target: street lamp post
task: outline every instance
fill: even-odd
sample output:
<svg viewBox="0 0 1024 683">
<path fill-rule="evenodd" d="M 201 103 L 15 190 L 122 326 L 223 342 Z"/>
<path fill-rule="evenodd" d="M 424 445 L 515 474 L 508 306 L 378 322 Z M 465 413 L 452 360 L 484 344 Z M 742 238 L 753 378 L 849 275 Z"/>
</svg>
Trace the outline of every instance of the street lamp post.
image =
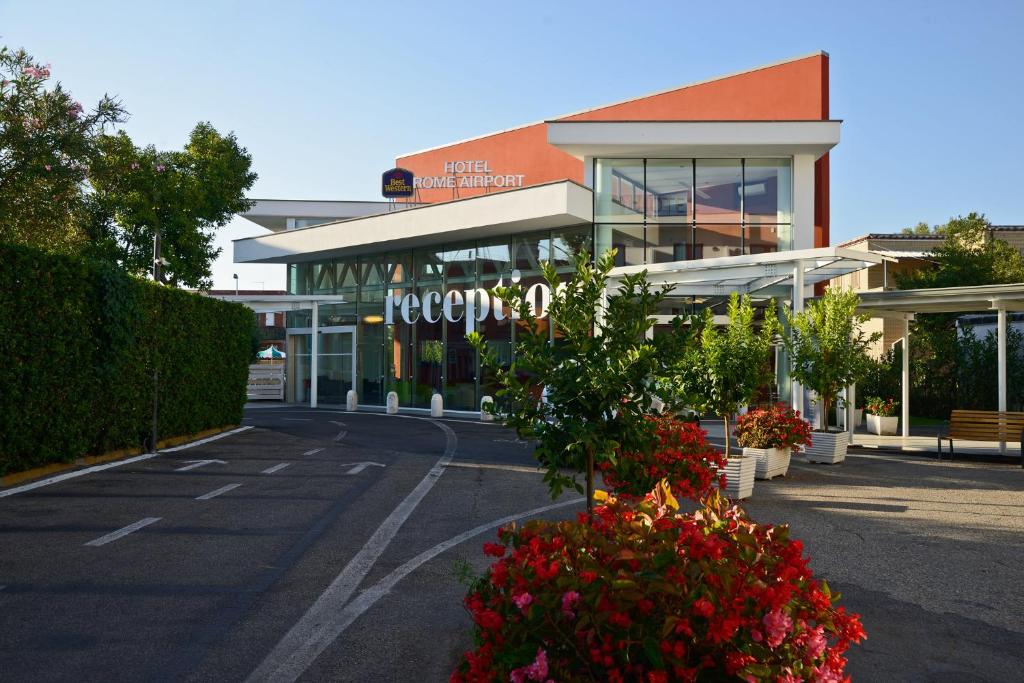
<svg viewBox="0 0 1024 683">
<path fill-rule="evenodd" d="M 233 278 L 235 282 L 236 296 L 239 294 L 239 277 L 237 273 L 233 275 Z"/>
</svg>

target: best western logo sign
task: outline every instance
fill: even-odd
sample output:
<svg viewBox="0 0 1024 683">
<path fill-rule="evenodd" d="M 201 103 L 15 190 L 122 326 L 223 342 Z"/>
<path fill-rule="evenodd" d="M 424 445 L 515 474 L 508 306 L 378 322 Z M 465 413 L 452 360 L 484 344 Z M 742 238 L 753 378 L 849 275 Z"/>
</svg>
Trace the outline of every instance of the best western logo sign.
<svg viewBox="0 0 1024 683">
<path fill-rule="evenodd" d="M 400 168 L 394 168 L 382 174 L 382 193 L 385 198 L 392 198 L 409 197 L 414 194 L 414 184 L 415 180 L 413 172 Z"/>
<path fill-rule="evenodd" d="M 449 188 L 453 189 L 496 188 L 514 188 L 523 186 L 525 174 L 494 174 L 487 160 L 460 160 L 444 162 L 443 175 L 416 177 L 413 181 L 413 187 L 419 189 L 442 189 Z"/>
</svg>

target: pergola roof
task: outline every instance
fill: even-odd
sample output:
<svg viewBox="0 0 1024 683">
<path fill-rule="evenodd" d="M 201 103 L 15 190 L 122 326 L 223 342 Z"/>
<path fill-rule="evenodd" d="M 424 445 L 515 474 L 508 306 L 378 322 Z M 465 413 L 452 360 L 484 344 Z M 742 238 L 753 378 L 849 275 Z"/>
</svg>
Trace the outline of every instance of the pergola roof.
<svg viewBox="0 0 1024 683">
<path fill-rule="evenodd" d="M 649 281 L 654 284 L 676 284 L 674 295 L 694 295 L 723 296 L 735 292 L 746 294 L 758 293 L 764 296 L 790 296 L 796 268 L 802 268 L 804 272 L 804 285 L 810 285 L 895 259 L 870 252 L 837 247 L 820 248 L 674 262 L 670 263 L 620 267 L 611 270 L 610 279 L 617 280 L 625 275 L 647 271 Z"/>
<path fill-rule="evenodd" d="M 338 304 L 345 303 L 344 298 L 338 295 L 210 295 L 214 298 L 229 302 L 240 303 L 248 307 L 257 313 L 266 313 L 312 309 L 314 301 L 318 304 Z"/>
<path fill-rule="evenodd" d="M 877 317 L 900 316 L 916 313 L 950 313 L 973 312 L 991 310 L 1024 311 L 1024 283 L 1011 284 L 904 290 L 895 290 L 861 293 L 860 312 Z"/>
</svg>

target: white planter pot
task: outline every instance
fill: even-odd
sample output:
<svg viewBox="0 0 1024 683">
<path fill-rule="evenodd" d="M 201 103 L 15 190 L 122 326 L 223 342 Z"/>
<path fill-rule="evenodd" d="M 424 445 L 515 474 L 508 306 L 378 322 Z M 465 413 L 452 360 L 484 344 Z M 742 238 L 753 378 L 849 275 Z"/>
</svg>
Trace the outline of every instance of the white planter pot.
<svg viewBox="0 0 1024 683">
<path fill-rule="evenodd" d="M 791 450 L 787 448 L 773 448 L 761 449 L 744 447 L 743 451 L 744 455 L 752 457 L 756 460 L 755 477 L 759 479 L 771 479 L 777 476 L 786 476 L 791 458 Z"/>
<path fill-rule="evenodd" d="M 835 464 L 841 462 L 845 459 L 849 438 L 849 432 L 822 432 L 814 431 L 811 435 L 812 445 L 804 449 L 805 457 L 809 462 L 818 463 Z"/>
<path fill-rule="evenodd" d="M 899 421 L 899 416 L 881 416 L 868 414 L 867 419 L 868 431 L 878 435 L 896 435 L 898 431 Z"/>
<path fill-rule="evenodd" d="M 735 500 L 749 498 L 752 494 L 756 469 L 756 458 L 740 455 L 733 455 L 728 459 L 725 471 L 727 485 L 725 491 L 726 495 Z"/>
<path fill-rule="evenodd" d="M 864 408 L 857 408 L 853 410 L 854 415 L 853 420 L 855 427 L 859 427 L 864 425 Z"/>
</svg>

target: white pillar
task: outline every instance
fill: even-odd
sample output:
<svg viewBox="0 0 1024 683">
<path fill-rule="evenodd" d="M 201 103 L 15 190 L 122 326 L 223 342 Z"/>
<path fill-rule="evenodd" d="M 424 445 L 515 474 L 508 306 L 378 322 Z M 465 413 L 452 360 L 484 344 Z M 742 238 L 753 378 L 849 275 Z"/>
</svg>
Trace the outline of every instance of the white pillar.
<svg viewBox="0 0 1024 683">
<path fill-rule="evenodd" d="M 310 347 L 311 351 L 310 378 L 310 404 L 311 408 L 317 408 L 318 380 L 318 330 L 319 324 L 318 317 L 318 301 L 312 301 L 311 328 L 311 342 Z"/>
<path fill-rule="evenodd" d="M 902 436 L 905 438 L 910 436 L 910 378 L 909 365 L 910 351 L 909 347 L 910 321 L 909 317 L 905 317 L 903 323 L 901 377 L 901 382 Z"/>
<path fill-rule="evenodd" d="M 814 176 L 815 156 L 811 154 L 794 154 L 792 197 L 793 201 L 792 214 L 793 249 L 810 249 L 815 247 L 814 222 L 815 180 Z"/>
<path fill-rule="evenodd" d="M 490 422 L 494 421 L 494 415 L 488 410 L 488 406 L 493 406 L 493 397 L 489 396 L 482 396 L 480 407 L 481 421 L 486 422 Z"/>
<path fill-rule="evenodd" d="M 850 443 L 852 443 L 853 435 L 857 426 L 856 413 L 856 384 L 852 384 L 847 387 L 846 393 L 847 397 L 847 404 L 846 415 L 848 431 L 850 434 Z"/>
<path fill-rule="evenodd" d="M 794 314 L 798 314 L 804 310 L 804 268 L 802 262 L 797 262 L 793 274 L 792 309 Z M 804 393 L 803 386 L 795 380 L 791 382 L 791 395 L 793 409 L 799 411 L 804 418 Z"/>
<path fill-rule="evenodd" d="M 997 313 L 997 364 L 998 386 L 998 411 L 1007 411 L 1007 359 L 1006 348 L 1007 326 L 1006 308 L 998 308 Z M 1000 441 L 1000 452 L 1005 455 L 1006 451 L 1005 433 Z"/>
</svg>

